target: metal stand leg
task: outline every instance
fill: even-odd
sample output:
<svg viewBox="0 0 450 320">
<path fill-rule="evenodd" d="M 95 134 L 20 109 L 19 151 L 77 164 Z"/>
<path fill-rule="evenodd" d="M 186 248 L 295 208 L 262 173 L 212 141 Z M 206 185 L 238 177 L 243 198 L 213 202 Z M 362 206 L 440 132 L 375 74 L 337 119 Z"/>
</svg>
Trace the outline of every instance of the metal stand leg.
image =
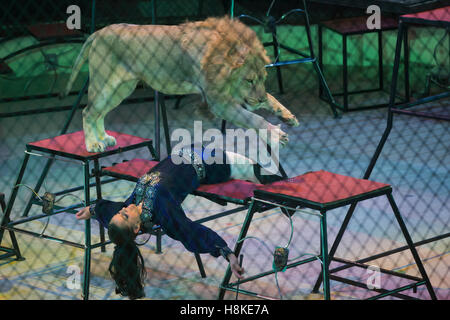
<svg viewBox="0 0 450 320">
<path fill-rule="evenodd" d="M 85 92 L 88 86 L 89 80 L 86 80 L 73 105 L 70 113 L 63 128 L 60 133 L 61 136 L 66 133 L 78 107 Z M 39 178 L 37 183 L 34 188 L 37 194 L 39 192 L 44 180 L 46 177 L 54 160 L 55 155 L 52 155 L 50 159 L 48 159 L 44 168 Z M 27 217 L 33 203 L 33 201 L 36 196 L 32 195 L 29 200 L 22 216 L 23 217 Z"/>
<path fill-rule="evenodd" d="M 0 251 L 6 251 L 6 254 L 0 255 L 0 259 L 9 258 L 7 257 L 15 256 L 17 261 L 24 261 L 25 259 L 21 254 L 19 246 L 17 240 L 13 231 L 9 231 L 9 233 L 13 249 L 6 248 L 0 246 Z M 6 221 L 7 224 L 9 221 L 9 219 L 4 221 Z"/>
<path fill-rule="evenodd" d="M 180 109 L 180 107 L 181 101 L 184 96 L 181 96 L 177 97 L 174 108 L 176 110 Z"/>
<path fill-rule="evenodd" d="M 379 65 L 378 69 L 379 79 L 379 90 L 383 90 L 384 88 L 384 76 L 383 57 L 383 43 L 382 32 L 380 29 L 378 32 L 378 51 Z"/>
<path fill-rule="evenodd" d="M 101 199 L 102 199 L 101 185 L 100 176 L 100 168 L 98 159 L 94 159 L 94 173 L 96 184 L 96 189 L 97 201 Z M 101 247 L 101 252 L 106 252 L 106 246 L 104 245 L 105 241 L 105 232 L 104 228 L 101 223 L 99 226 L 100 241 L 104 244 Z"/>
<path fill-rule="evenodd" d="M 348 59 L 347 44 L 348 40 L 346 35 L 344 35 L 343 38 L 343 46 L 342 50 L 343 58 L 343 96 L 344 102 L 343 100 L 344 111 L 348 112 L 348 63 L 347 65 Z"/>
<path fill-rule="evenodd" d="M 316 72 L 319 78 L 319 86 L 320 90 L 325 89 L 329 104 L 331 108 L 333 114 L 336 119 L 338 116 L 336 108 L 336 103 L 327 84 L 322 71 L 322 61 L 318 62 L 316 57 L 314 53 L 314 50 L 310 28 L 309 15 L 307 11 L 306 1 L 303 0 L 303 4 L 305 12 L 305 25 L 307 36 L 310 53 L 310 56 L 313 60 L 313 64 Z M 322 43 L 320 42 L 319 45 L 319 60 L 321 60 L 321 56 L 323 53 Z M 319 30 L 319 40 L 321 41 L 322 37 L 322 30 Z"/>
<path fill-rule="evenodd" d="M 408 28 L 405 24 L 404 29 L 404 65 L 405 71 L 404 69 L 405 85 L 405 96 L 406 102 L 410 102 L 410 93 L 409 72 L 409 60 L 410 56 L 409 52 L 408 33 Z"/>
<path fill-rule="evenodd" d="M 355 203 L 350 206 L 350 207 L 344 219 L 339 231 L 333 244 L 331 248 L 328 257 L 330 262 L 332 260 L 336 252 L 341 240 L 348 225 L 355 209 L 357 204 Z M 323 280 L 323 275 L 320 275 L 317 280 L 313 288 L 312 292 L 317 293 L 318 293 L 319 288 Z"/>
<path fill-rule="evenodd" d="M 319 23 L 318 28 L 318 59 L 319 67 L 322 71 L 323 69 L 323 30 L 321 25 Z M 319 97 L 322 97 L 323 95 L 323 86 L 320 80 L 319 83 Z"/>
<path fill-rule="evenodd" d="M 30 155 L 26 153 L 18 176 L 14 185 L 3 217 L 1 222 L 0 233 L 0 243 L 1 245 L 4 233 L 4 228 L 10 221 L 10 216 L 12 209 L 14 203 L 18 192 L 18 188 L 17 185 L 21 183 Z M 20 251 L 14 232 L 9 232 L 13 246 L 16 257 L 19 260 L 23 260 Z"/>
<path fill-rule="evenodd" d="M 155 137 L 154 141 L 155 145 L 155 150 L 157 157 L 158 161 L 161 157 L 160 148 L 160 118 L 159 114 L 160 110 L 159 105 L 159 94 L 156 90 L 154 93 L 155 100 L 154 98 L 154 109 L 155 129 Z"/>
<path fill-rule="evenodd" d="M 165 135 L 166 142 L 167 154 L 170 155 L 171 153 L 171 148 L 169 132 L 167 116 L 165 104 L 164 99 L 164 95 L 159 93 L 160 92 L 155 91 L 155 139 L 154 143 L 155 147 L 155 150 L 150 149 L 150 153 L 155 157 L 158 162 L 161 158 L 160 143 L 160 111 L 162 112 L 163 122 L 163 127 Z M 162 247 L 161 243 L 162 235 L 162 231 L 160 228 L 155 231 L 156 233 L 156 253 L 158 254 L 162 253 Z"/>
<path fill-rule="evenodd" d="M 36 185 L 35 185 L 34 189 L 38 194 L 39 192 L 41 187 L 47 175 L 54 160 L 53 161 L 54 156 L 52 156 L 52 159 L 48 159 L 44 168 L 44 169 L 41 174 Z M 28 202 L 22 215 L 22 217 L 28 217 L 28 215 L 34 200 L 35 200 L 35 196 L 36 195 L 32 194 Z"/>
<path fill-rule="evenodd" d="M 199 268 L 200 273 L 202 278 L 206 278 L 206 274 L 204 268 L 200 255 L 197 253 L 193 254 L 195 255 L 196 261 Z"/>
<path fill-rule="evenodd" d="M 157 157 L 154 149 L 152 143 L 150 143 L 147 147 L 149 151 L 152 158 L 153 159 L 157 161 L 159 161 L 159 159 Z"/>
<path fill-rule="evenodd" d="M 156 230 L 156 253 L 158 254 L 162 253 L 162 247 L 161 242 L 162 236 L 162 232 L 161 228 L 160 228 Z"/>
<path fill-rule="evenodd" d="M 5 248 L 0 246 L 0 252 L 3 248 L 3 250 L 7 251 L 7 253 L 3 255 L 0 256 L 0 259 L 6 258 L 15 255 L 17 260 L 24 260 L 23 256 L 22 258 L 21 256 L 19 248 L 17 241 L 15 237 L 15 233 L 13 231 L 9 231 L 10 236 L 12 244 L 14 249 L 9 252 L 10 250 L 9 248 Z M 6 208 L 6 204 L 4 198 L 4 194 L 0 192 L 0 206 L 3 213 L 5 213 Z"/>
<path fill-rule="evenodd" d="M 236 245 L 235 246 L 234 252 L 236 256 L 239 256 L 241 250 L 243 245 L 243 241 L 240 241 L 245 238 L 249 228 L 253 216 L 257 209 L 257 205 L 254 203 L 253 199 L 249 207 L 248 212 L 243 225 Z M 223 300 L 225 294 L 226 288 L 230 281 L 232 273 L 230 266 L 228 266 L 220 287 L 218 296 L 218 300 Z"/>
<path fill-rule="evenodd" d="M 222 120 L 221 125 L 221 132 L 224 136 L 226 132 L 226 120 Z"/>
<path fill-rule="evenodd" d="M 83 300 L 89 300 L 90 271 L 91 257 L 91 229 L 90 218 L 85 221 L 85 245 L 84 266 L 83 289 Z M 85 178 L 84 184 L 85 202 L 87 206 L 90 204 L 90 198 L 89 175 L 89 163 L 87 160 L 84 164 L 84 180 Z"/>
<path fill-rule="evenodd" d="M 163 94 L 161 94 L 160 102 L 161 114 L 162 112 L 163 127 L 165 136 L 166 148 L 167 155 L 170 155 L 171 153 L 171 144 L 169 131 L 168 124 L 166 108 L 165 103 L 165 99 Z"/>
<path fill-rule="evenodd" d="M 334 118 L 338 118 L 339 116 L 336 108 L 337 104 L 333 97 L 324 77 L 320 67 L 317 61 L 316 60 L 313 64 L 319 78 L 319 83 L 323 84 L 322 85 L 322 93 L 324 88 L 326 93 L 326 94 L 328 101 L 327 101 L 329 104 L 333 113 Z"/>
<path fill-rule="evenodd" d="M 412 240 L 405 224 L 402 218 L 398 208 L 391 193 L 387 193 L 387 197 L 392 208 L 403 235 L 412 254 L 415 262 L 424 281 L 432 300 L 436 300 L 437 298 L 433 288 L 423 265 Z"/>
<path fill-rule="evenodd" d="M 330 300 L 330 291 L 329 268 L 329 261 L 327 237 L 326 211 L 321 211 L 322 217 L 320 218 L 321 238 L 321 244 L 322 266 L 323 288 L 324 300 Z"/>
<path fill-rule="evenodd" d="M 336 108 L 336 103 L 327 84 L 322 69 L 323 71 L 323 29 L 319 24 L 318 31 L 319 51 L 318 62 L 316 59 L 313 63 L 315 69 L 319 79 L 319 97 L 323 97 L 325 89 L 326 94 L 326 98 L 327 98 L 332 110 L 334 117 L 337 118 L 338 116 Z M 311 55 L 313 52 L 311 49 Z"/>
<path fill-rule="evenodd" d="M 274 56 L 276 57 L 275 62 L 275 63 L 279 62 L 280 57 L 279 48 L 279 44 L 277 40 L 276 29 L 275 25 L 272 31 L 273 44 Z M 280 66 L 277 66 L 276 68 L 278 85 L 279 89 L 279 93 L 282 94 L 284 93 L 283 85 L 282 80 L 281 70 Z"/>
<path fill-rule="evenodd" d="M 397 86 L 398 74 L 400 61 L 401 49 L 402 45 L 403 33 L 405 29 L 403 24 L 400 20 L 399 26 L 396 46 L 396 50 L 394 64 L 392 79 L 390 95 L 390 99 L 388 109 L 387 125 L 379 143 L 366 171 L 363 179 L 368 179 L 372 171 L 388 137 L 392 128 L 393 117 L 392 108 L 394 106 Z"/>
</svg>

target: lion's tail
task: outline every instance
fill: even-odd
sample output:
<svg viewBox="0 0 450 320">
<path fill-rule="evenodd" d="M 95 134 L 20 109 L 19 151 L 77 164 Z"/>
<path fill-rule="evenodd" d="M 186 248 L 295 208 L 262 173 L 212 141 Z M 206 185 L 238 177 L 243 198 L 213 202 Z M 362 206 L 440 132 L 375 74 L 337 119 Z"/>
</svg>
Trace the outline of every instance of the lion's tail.
<svg viewBox="0 0 450 320">
<path fill-rule="evenodd" d="M 86 61 L 88 59 L 89 51 L 90 48 L 95 38 L 95 34 L 92 34 L 86 41 L 83 45 L 81 50 L 73 66 L 71 75 L 69 80 L 64 91 L 60 93 L 60 98 L 62 98 L 66 97 L 69 93 L 83 65 Z"/>
</svg>

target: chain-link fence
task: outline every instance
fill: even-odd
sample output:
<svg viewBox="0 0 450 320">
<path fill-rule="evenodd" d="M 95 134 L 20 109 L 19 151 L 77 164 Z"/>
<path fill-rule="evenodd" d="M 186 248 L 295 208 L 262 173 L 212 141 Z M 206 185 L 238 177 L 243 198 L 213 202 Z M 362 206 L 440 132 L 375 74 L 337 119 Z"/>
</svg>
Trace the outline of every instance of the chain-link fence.
<svg viewBox="0 0 450 320">
<path fill-rule="evenodd" d="M 449 249 L 449 154 L 450 8 L 439 1 L 430 1 L 421 7 L 414 1 L 377 1 L 375 7 L 365 1 L 352 4 L 335 1 L 276 1 L 220 0 L 42 1 L 16 0 L 2 5 L 0 39 L 0 191 L 2 206 L 0 238 L 0 299 L 109 299 L 144 298 L 161 300 L 182 299 L 355 299 L 450 298 Z M 251 159 L 251 163 L 236 163 L 236 153 Z"/>
</svg>

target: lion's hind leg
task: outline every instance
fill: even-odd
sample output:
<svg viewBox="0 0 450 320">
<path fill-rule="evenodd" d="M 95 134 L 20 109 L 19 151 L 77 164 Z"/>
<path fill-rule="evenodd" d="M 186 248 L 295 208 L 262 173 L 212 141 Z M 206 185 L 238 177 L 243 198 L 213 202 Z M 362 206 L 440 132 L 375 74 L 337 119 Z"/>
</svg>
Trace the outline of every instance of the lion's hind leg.
<svg viewBox="0 0 450 320">
<path fill-rule="evenodd" d="M 107 147 L 110 146 L 115 146 L 116 142 L 115 138 L 111 136 L 106 133 L 104 124 L 104 120 L 107 114 L 113 109 L 119 105 L 125 99 L 132 94 L 136 87 L 139 80 L 130 80 L 120 84 L 111 98 L 109 103 L 107 105 L 102 111 L 96 122 L 96 126 L 99 140 Z"/>
<path fill-rule="evenodd" d="M 83 111 L 83 127 L 85 135 L 85 139 L 86 147 L 89 152 L 104 152 L 108 146 L 114 146 L 116 143 L 115 138 L 106 134 L 104 124 L 104 118 L 110 111 L 116 107 L 128 96 L 132 93 L 137 84 L 137 80 L 129 80 L 124 82 L 121 78 L 113 74 L 103 85 L 95 77 L 89 86 L 88 101 L 88 105 Z"/>
<path fill-rule="evenodd" d="M 100 152 L 104 151 L 106 147 L 99 141 L 98 135 L 96 127 L 96 122 L 97 116 L 96 116 L 98 108 L 95 103 L 95 99 L 92 98 L 94 90 L 92 85 L 90 83 L 88 94 L 88 104 L 83 110 L 82 115 L 83 127 L 85 139 L 85 144 L 87 152 Z"/>
</svg>

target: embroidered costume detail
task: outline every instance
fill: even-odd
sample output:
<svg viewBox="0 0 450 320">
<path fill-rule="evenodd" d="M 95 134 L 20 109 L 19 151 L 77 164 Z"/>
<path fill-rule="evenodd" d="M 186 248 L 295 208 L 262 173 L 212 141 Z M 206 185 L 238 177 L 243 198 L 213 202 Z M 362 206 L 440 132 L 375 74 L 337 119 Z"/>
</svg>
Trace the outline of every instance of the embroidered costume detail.
<svg viewBox="0 0 450 320">
<path fill-rule="evenodd" d="M 206 175 L 205 168 L 203 162 L 201 158 L 195 151 L 191 149 L 188 149 L 182 148 L 179 153 L 178 156 L 186 160 L 188 164 L 192 164 L 192 165 L 196 172 L 199 180 L 200 181 L 204 179 Z"/>
<path fill-rule="evenodd" d="M 136 193 L 135 204 L 138 205 L 142 202 L 142 208 L 141 219 L 144 223 L 148 227 L 152 220 L 152 214 L 154 203 L 154 199 L 156 195 L 156 191 L 158 184 L 160 181 L 160 171 L 154 171 L 144 175 L 138 180 L 136 188 Z"/>
<path fill-rule="evenodd" d="M 154 205 L 154 202 L 156 194 L 157 184 L 153 185 L 148 185 L 146 189 L 144 197 L 142 203 L 142 207 L 141 220 L 146 221 L 151 221 L 152 219 L 152 213 Z"/>
<path fill-rule="evenodd" d="M 157 184 L 160 180 L 160 172 L 156 171 L 155 172 L 151 172 L 144 175 L 139 179 L 136 186 L 135 197 L 135 203 L 138 205 L 143 199 L 145 193 L 148 186 L 153 186 Z"/>
</svg>

